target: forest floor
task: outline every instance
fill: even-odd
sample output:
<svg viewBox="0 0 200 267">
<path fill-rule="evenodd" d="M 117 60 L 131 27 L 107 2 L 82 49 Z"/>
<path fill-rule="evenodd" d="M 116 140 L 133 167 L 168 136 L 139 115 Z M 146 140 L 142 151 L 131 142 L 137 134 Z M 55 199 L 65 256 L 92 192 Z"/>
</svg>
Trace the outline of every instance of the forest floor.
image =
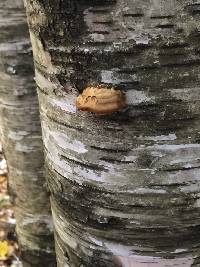
<svg viewBox="0 0 200 267">
<path fill-rule="evenodd" d="M 22 264 L 20 260 L 20 253 L 15 232 L 15 222 L 13 209 L 8 192 L 7 170 L 6 161 L 3 156 L 1 144 L 0 145 L 0 267 L 22 267 Z"/>
</svg>

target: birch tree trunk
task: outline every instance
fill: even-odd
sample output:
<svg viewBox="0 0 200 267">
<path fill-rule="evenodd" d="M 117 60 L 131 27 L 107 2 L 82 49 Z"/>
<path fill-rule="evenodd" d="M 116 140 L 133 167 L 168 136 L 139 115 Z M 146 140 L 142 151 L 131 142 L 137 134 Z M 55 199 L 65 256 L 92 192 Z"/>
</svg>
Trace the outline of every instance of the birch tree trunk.
<svg viewBox="0 0 200 267">
<path fill-rule="evenodd" d="M 199 45 L 200 38 L 199 31 L 200 4 L 195 1 L 184 0 L 180 1 L 142 0 L 64 0 L 25 0 L 33 48 L 42 122 L 43 137 L 45 148 L 47 170 L 52 202 L 53 217 L 55 225 L 58 267 L 81 267 L 86 266 L 97 267 L 116 266 L 131 267 L 200 266 L 200 243 L 199 239 L 200 221 L 199 167 L 200 162 L 199 83 L 200 64 Z M 99 116 L 91 113 L 76 111 L 75 100 L 86 86 L 103 84 L 121 90 L 126 96 L 127 107 L 122 111 L 106 116 Z"/>
<path fill-rule="evenodd" d="M 33 71 L 31 51 L 29 37 L 23 3 L 21 0 L 0 0 L 0 101 L 2 142 L 6 158 L 9 171 L 9 188 L 15 207 L 15 215 L 17 223 L 16 228 L 22 252 L 23 264 L 24 267 L 35 266 L 55 266 L 54 252 L 53 247 L 54 242 L 49 199 L 44 185 L 43 156 L 43 146 L 41 138 L 41 127 L 39 117 L 38 103 L 35 85 L 33 79 Z"/>
</svg>

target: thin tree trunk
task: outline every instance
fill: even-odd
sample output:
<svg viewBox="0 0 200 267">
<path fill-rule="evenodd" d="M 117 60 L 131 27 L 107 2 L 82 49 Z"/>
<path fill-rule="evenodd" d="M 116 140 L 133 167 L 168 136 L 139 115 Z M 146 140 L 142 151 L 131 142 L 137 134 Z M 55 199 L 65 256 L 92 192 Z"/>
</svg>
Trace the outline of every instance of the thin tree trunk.
<svg viewBox="0 0 200 267">
<path fill-rule="evenodd" d="M 49 198 L 44 185 L 45 183 L 43 167 L 43 146 L 41 138 L 41 128 L 39 115 L 37 95 L 33 78 L 33 71 L 31 51 L 29 37 L 23 3 L 21 0 L 0 0 L 0 100 L 2 143 L 9 171 L 9 188 L 15 207 L 15 215 L 17 223 L 16 228 L 22 252 L 23 262 L 23 267 L 35 266 L 39 267 L 55 266 L 53 233 L 50 209 Z"/>
<path fill-rule="evenodd" d="M 200 226 L 199 173 L 200 151 L 199 136 L 200 132 L 199 113 L 200 90 L 199 85 L 200 60 L 199 53 L 199 24 L 200 5 L 194 1 L 128 0 L 64 0 L 25 0 L 33 48 L 41 112 L 43 136 L 46 154 L 46 164 L 48 171 L 48 180 L 51 192 L 53 216 L 55 224 L 58 266 L 80 267 L 85 266 L 97 267 L 116 266 L 131 267 L 200 266 L 200 249 L 199 232 Z M 85 87 L 92 85 L 112 86 L 122 91 L 126 96 L 127 107 L 123 111 L 105 116 L 100 116 L 75 110 L 75 100 Z"/>
</svg>

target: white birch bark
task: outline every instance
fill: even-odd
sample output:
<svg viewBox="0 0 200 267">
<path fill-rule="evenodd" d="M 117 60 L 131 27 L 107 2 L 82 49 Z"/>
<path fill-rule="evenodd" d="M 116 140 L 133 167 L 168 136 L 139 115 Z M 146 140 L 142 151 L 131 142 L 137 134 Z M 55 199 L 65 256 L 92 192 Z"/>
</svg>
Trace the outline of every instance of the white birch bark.
<svg viewBox="0 0 200 267">
<path fill-rule="evenodd" d="M 53 233 L 49 199 L 48 195 L 44 186 L 45 182 L 43 166 L 44 162 L 43 155 L 43 146 L 41 136 L 41 128 L 39 116 L 38 103 L 37 95 L 33 78 L 33 68 L 31 50 L 29 37 L 25 13 L 23 2 L 19 0 L 1 0 L 0 3 L 0 119 L 1 137 L 9 171 L 9 186 L 10 192 L 14 205 L 16 219 L 17 223 L 16 228 L 22 253 L 23 263 L 24 267 L 39 267 L 55 266 L 55 260 L 53 246 Z"/>
<path fill-rule="evenodd" d="M 45 148 L 48 177 L 52 200 L 52 207 L 56 233 L 58 267 L 68 266 L 72 267 L 91 266 L 155 267 L 178 266 L 183 267 L 200 266 L 199 259 L 200 254 L 199 245 L 200 213 L 199 188 L 200 144 L 199 104 L 200 94 L 199 81 L 200 64 L 199 49 L 200 5 L 197 1 L 127 0 L 101 0 L 87 1 L 25 0 L 33 48 L 42 122 L 43 137 Z M 127 109 L 109 116 L 103 116 L 77 111 L 75 105 L 75 99 L 82 90 L 92 84 L 111 85 L 125 93 L 127 100 Z"/>
</svg>

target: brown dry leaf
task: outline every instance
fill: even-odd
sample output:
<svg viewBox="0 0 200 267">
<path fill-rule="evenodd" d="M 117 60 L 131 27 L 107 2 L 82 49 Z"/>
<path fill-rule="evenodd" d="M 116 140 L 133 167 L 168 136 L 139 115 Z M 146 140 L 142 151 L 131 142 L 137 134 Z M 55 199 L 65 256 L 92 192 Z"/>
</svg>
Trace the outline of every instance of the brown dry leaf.
<svg viewBox="0 0 200 267">
<path fill-rule="evenodd" d="M 6 235 L 6 234 L 5 230 L 1 229 L 0 230 L 0 240 L 1 240 L 5 239 Z"/>
<path fill-rule="evenodd" d="M 0 193 L 2 194 L 6 194 L 7 192 L 7 179 L 5 180 L 4 181 L 0 183 Z"/>
<path fill-rule="evenodd" d="M 8 256 L 12 256 L 14 254 L 15 250 L 15 245 L 13 244 L 9 244 L 8 249 Z"/>
<path fill-rule="evenodd" d="M 4 176 L 0 175 L 0 184 L 4 183 L 7 179 L 7 177 L 3 175 Z"/>
</svg>

